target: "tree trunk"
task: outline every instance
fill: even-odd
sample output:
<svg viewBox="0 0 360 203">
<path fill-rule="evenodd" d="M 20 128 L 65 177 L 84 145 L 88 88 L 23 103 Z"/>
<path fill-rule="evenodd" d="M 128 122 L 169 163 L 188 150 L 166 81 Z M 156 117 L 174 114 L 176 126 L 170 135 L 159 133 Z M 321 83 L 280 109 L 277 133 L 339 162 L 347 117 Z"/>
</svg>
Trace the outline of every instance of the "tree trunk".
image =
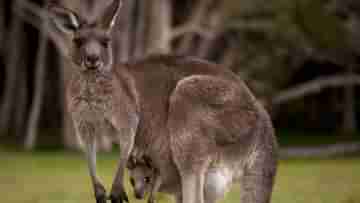
<svg viewBox="0 0 360 203">
<path fill-rule="evenodd" d="M 131 53 L 132 32 L 132 24 L 133 26 L 132 19 L 135 4 L 135 0 L 125 0 L 124 3 L 122 10 L 121 15 L 119 18 L 117 29 L 116 28 L 115 35 L 116 35 L 115 40 L 118 46 L 118 51 L 115 51 L 115 53 L 118 53 L 118 57 L 115 57 L 115 60 L 120 60 L 119 62 L 124 62 L 128 61 Z M 115 61 L 116 65 L 118 63 Z"/>
<path fill-rule="evenodd" d="M 149 37 L 147 50 L 146 54 L 157 53 L 161 53 L 165 54 L 171 52 L 170 35 L 172 19 L 172 6 L 170 0 L 153 0 L 151 4 L 150 22 Z"/>
<path fill-rule="evenodd" d="M 136 23 L 135 33 L 134 46 L 135 44 L 133 56 L 134 59 L 138 59 L 145 56 L 145 48 L 146 40 L 145 35 L 146 37 L 146 21 L 148 13 L 147 11 L 148 1 L 138 0 L 137 3 L 138 3 L 137 10 Z"/>
<path fill-rule="evenodd" d="M 343 116 L 342 133 L 345 134 L 352 134 L 356 132 L 356 115 L 354 107 L 355 107 L 355 98 L 354 85 L 350 84 L 349 84 L 344 87 L 344 107 Z M 348 72 L 349 76 L 353 75 L 353 67 L 350 65 L 349 69 L 348 67 Z"/>
<path fill-rule="evenodd" d="M 41 30 L 40 33 L 39 47 L 36 60 L 36 69 L 35 82 L 34 89 L 35 91 L 31 108 L 30 112 L 29 119 L 26 131 L 26 136 L 24 144 L 24 148 L 27 150 L 32 150 L 36 144 L 36 140 L 38 132 L 38 122 L 43 102 L 44 85 L 45 73 L 46 56 L 47 48 L 47 39 L 44 34 L 44 30 Z"/>
<path fill-rule="evenodd" d="M 16 93 L 17 95 L 16 97 L 18 102 L 17 105 L 15 113 L 15 120 L 14 124 L 15 130 L 15 135 L 18 137 L 23 137 L 23 131 L 24 133 L 25 126 L 27 119 L 27 111 L 28 97 L 28 93 L 29 89 L 27 85 L 27 76 L 28 72 L 26 70 L 26 64 L 25 60 L 20 64 L 19 69 L 21 69 L 19 72 L 19 80 Z M 27 59 L 28 58 L 24 56 L 24 58 L 26 58 Z"/>
<path fill-rule="evenodd" d="M 5 47 L 9 50 L 9 54 L 5 54 L 5 69 L 6 73 L 5 90 L 3 96 L 3 100 L 0 106 L 0 116 L 1 114 L 0 123 L 0 134 L 7 134 L 9 129 L 9 122 L 11 118 L 11 113 L 14 103 L 14 97 L 16 84 L 17 74 L 17 69 L 19 58 L 19 51 L 18 51 L 21 46 L 19 42 L 23 36 L 22 27 L 22 23 L 17 15 L 12 15 L 14 16 L 12 22 L 10 30 L 6 37 L 7 39 Z M 14 1 L 12 5 L 16 5 L 16 1 Z"/>
<path fill-rule="evenodd" d="M 5 1 L 3 0 L 1 1 L 0 2 L 0 58 L 3 54 L 4 44 L 5 28 Z"/>
<path fill-rule="evenodd" d="M 209 17 L 208 23 L 211 31 L 212 32 L 210 36 L 203 39 L 202 40 L 198 47 L 196 56 L 201 58 L 205 58 L 211 54 L 212 50 L 212 49 L 216 43 L 216 40 L 222 30 L 220 27 L 220 25 L 222 21 L 222 9 L 219 5 L 211 13 Z"/>
</svg>

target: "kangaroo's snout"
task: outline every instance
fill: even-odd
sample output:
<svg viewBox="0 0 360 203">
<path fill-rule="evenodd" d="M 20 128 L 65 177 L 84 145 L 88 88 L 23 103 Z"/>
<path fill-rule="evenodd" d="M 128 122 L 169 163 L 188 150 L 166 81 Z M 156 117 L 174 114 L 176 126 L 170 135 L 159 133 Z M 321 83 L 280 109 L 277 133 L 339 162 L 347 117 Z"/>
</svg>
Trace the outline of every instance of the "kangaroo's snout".
<svg viewBox="0 0 360 203">
<path fill-rule="evenodd" d="M 91 70 L 100 69 L 103 64 L 103 58 L 101 58 L 101 56 L 104 51 L 99 41 L 95 39 L 88 39 L 83 45 L 82 52 L 83 50 L 83 65 L 84 65 L 86 69 Z"/>
<path fill-rule="evenodd" d="M 101 62 L 100 57 L 97 55 L 89 55 L 85 57 L 85 59 L 84 63 L 86 68 L 89 69 L 96 69 L 100 68 L 102 63 Z"/>
</svg>

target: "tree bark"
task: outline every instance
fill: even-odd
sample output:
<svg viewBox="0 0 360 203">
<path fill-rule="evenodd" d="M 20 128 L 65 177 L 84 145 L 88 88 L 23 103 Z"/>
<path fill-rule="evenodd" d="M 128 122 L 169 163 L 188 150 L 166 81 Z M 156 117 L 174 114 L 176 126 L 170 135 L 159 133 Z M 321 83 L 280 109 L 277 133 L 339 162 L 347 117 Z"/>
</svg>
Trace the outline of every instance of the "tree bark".
<svg viewBox="0 0 360 203">
<path fill-rule="evenodd" d="M 44 34 L 44 30 L 40 30 L 40 35 L 39 46 L 36 61 L 36 67 L 35 82 L 34 89 L 35 91 L 31 108 L 30 112 L 29 119 L 26 131 L 26 136 L 24 144 L 24 148 L 27 150 L 32 150 L 36 144 L 36 140 L 38 132 L 38 122 L 43 102 L 44 85 L 45 73 L 46 56 L 47 48 L 47 39 Z"/>
<path fill-rule="evenodd" d="M 171 49 L 170 36 L 171 32 L 172 12 L 171 0 L 153 0 L 151 4 L 150 22 L 149 37 L 147 49 L 146 54 L 159 53 L 165 54 L 170 53 Z"/>
<path fill-rule="evenodd" d="M 28 1 L 19 1 L 15 10 L 16 15 L 20 16 L 23 21 L 30 24 L 31 25 L 39 30 L 43 29 L 42 26 L 44 26 L 43 23 L 45 21 L 49 18 L 49 14 L 47 10 L 35 4 Z M 52 27 L 47 24 L 44 33 L 54 44 L 59 51 L 62 56 L 66 56 L 70 53 L 67 53 L 67 46 L 65 42 L 64 44 L 64 38 L 59 33 L 55 32 L 54 31 Z"/>
<path fill-rule="evenodd" d="M 352 134 L 356 132 L 356 123 L 355 104 L 355 96 L 354 85 L 352 84 L 348 84 L 344 86 L 344 106 L 343 117 L 342 132 L 344 135 L 348 134 Z M 350 65 L 348 68 L 348 74 L 350 78 L 353 74 L 353 67 Z"/>
<path fill-rule="evenodd" d="M 5 1 L 3 0 L 1 1 L 0 2 L 0 56 L 4 55 L 3 54 L 4 44 L 4 37 L 6 32 L 5 29 Z"/>
<path fill-rule="evenodd" d="M 120 62 L 125 62 L 129 60 L 131 54 L 132 30 L 132 24 L 133 26 L 132 20 L 133 12 L 135 5 L 135 1 L 133 0 L 127 0 L 122 4 L 124 4 L 122 10 L 121 15 L 119 19 L 115 35 L 116 35 L 115 40 L 119 47 L 117 52 L 116 50 L 115 53 L 118 53 L 119 58 Z M 116 56 L 114 60 L 118 60 Z"/>
<path fill-rule="evenodd" d="M 27 77 L 28 73 L 26 70 L 26 61 L 24 60 L 19 66 L 19 77 L 16 94 L 17 94 L 16 99 L 17 97 L 17 105 L 15 113 L 15 120 L 14 124 L 15 130 L 15 135 L 18 137 L 22 137 L 24 131 L 28 116 L 27 115 L 28 94 L 29 89 L 27 85 L 27 81 L 28 81 Z M 23 56 L 23 57 L 27 59 L 27 57 Z"/>
<path fill-rule="evenodd" d="M 10 30 L 7 34 L 6 39 L 6 47 L 9 51 L 8 55 L 5 56 L 5 70 L 6 74 L 5 89 L 3 96 L 3 100 L 0 106 L 0 116 L 1 114 L 0 123 L 0 135 L 8 133 L 9 127 L 9 122 L 11 118 L 11 112 L 13 108 L 14 102 L 14 97 L 16 84 L 17 74 L 17 69 L 19 58 L 19 51 L 18 51 L 21 46 L 19 42 L 23 36 L 22 27 L 22 23 L 20 19 L 17 15 L 13 15 L 13 18 Z M 13 6 L 15 6 L 17 1 L 13 1 Z"/>
<path fill-rule="evenodd" d="M 145 45 L 147 41 L 146 40 L 146 21 L 148 13 L 148 8 L 147 10 L 148 5 L 148 1 L 138 0 L 138 6 L 137 10 L 138 10 L 136 18 L 135 38 L 134 43 L 135 47 L 134 48 L 133 59 L 138 59 L 145 56 Z"/>
</svg>

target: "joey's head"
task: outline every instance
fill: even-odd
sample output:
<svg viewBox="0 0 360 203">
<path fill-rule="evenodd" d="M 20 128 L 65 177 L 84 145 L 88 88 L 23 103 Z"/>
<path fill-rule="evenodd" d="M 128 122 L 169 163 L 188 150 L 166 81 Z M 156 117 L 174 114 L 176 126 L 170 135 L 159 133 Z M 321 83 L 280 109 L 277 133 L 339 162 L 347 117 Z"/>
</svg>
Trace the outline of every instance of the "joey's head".
<svg viewBox="0 0 360 203">
<path fill-rule="evenodd" d="M 135 196 L 138 199 L 143 199 L 147 193 L 151 191 L 153 184 L 155 180 L 156 171 L 154 169 L 149 163 L 149 162 L 143 159 L 141 160 L 136 160 L 132 158 L 130 158 L 130 159 L 127 166 L 129 173 L 130 181 L 131 185 L 133 188 Z"/>
<path fill-rule="evenodd" d="M 121 0 L 112 0 L 112 3 L 101 11 L 86 11 L 86 7 L 85 4 L 78 12 L 60 5 L 54 4 L 49 4 L 50 18 L 50 23 L 55 28 L 54 30 L 61 40 L 62 47 L 64 55 L 73 63 L 78 70 L 83 71 L 105 71 L 110 70 L 113 62 L 111 33 L 114 26 L 121 7 Z"/>
</svg>

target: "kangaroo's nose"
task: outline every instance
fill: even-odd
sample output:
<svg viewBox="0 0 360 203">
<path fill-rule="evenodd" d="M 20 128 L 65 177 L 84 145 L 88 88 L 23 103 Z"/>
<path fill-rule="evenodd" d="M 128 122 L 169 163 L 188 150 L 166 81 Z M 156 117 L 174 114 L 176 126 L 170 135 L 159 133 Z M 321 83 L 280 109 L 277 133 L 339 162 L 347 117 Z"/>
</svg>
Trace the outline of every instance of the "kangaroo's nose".
<svg viewBox="0 0 360 203">
<path fill-rule="evenodd" d="M 100 59 L 101 58 L 97 55 L 90 55 L 86 56 L 85 60 L 85 64 L 86 68 L 91 69 L 95 69 L 99 68 L 101 64 Z"/>
</svg>

